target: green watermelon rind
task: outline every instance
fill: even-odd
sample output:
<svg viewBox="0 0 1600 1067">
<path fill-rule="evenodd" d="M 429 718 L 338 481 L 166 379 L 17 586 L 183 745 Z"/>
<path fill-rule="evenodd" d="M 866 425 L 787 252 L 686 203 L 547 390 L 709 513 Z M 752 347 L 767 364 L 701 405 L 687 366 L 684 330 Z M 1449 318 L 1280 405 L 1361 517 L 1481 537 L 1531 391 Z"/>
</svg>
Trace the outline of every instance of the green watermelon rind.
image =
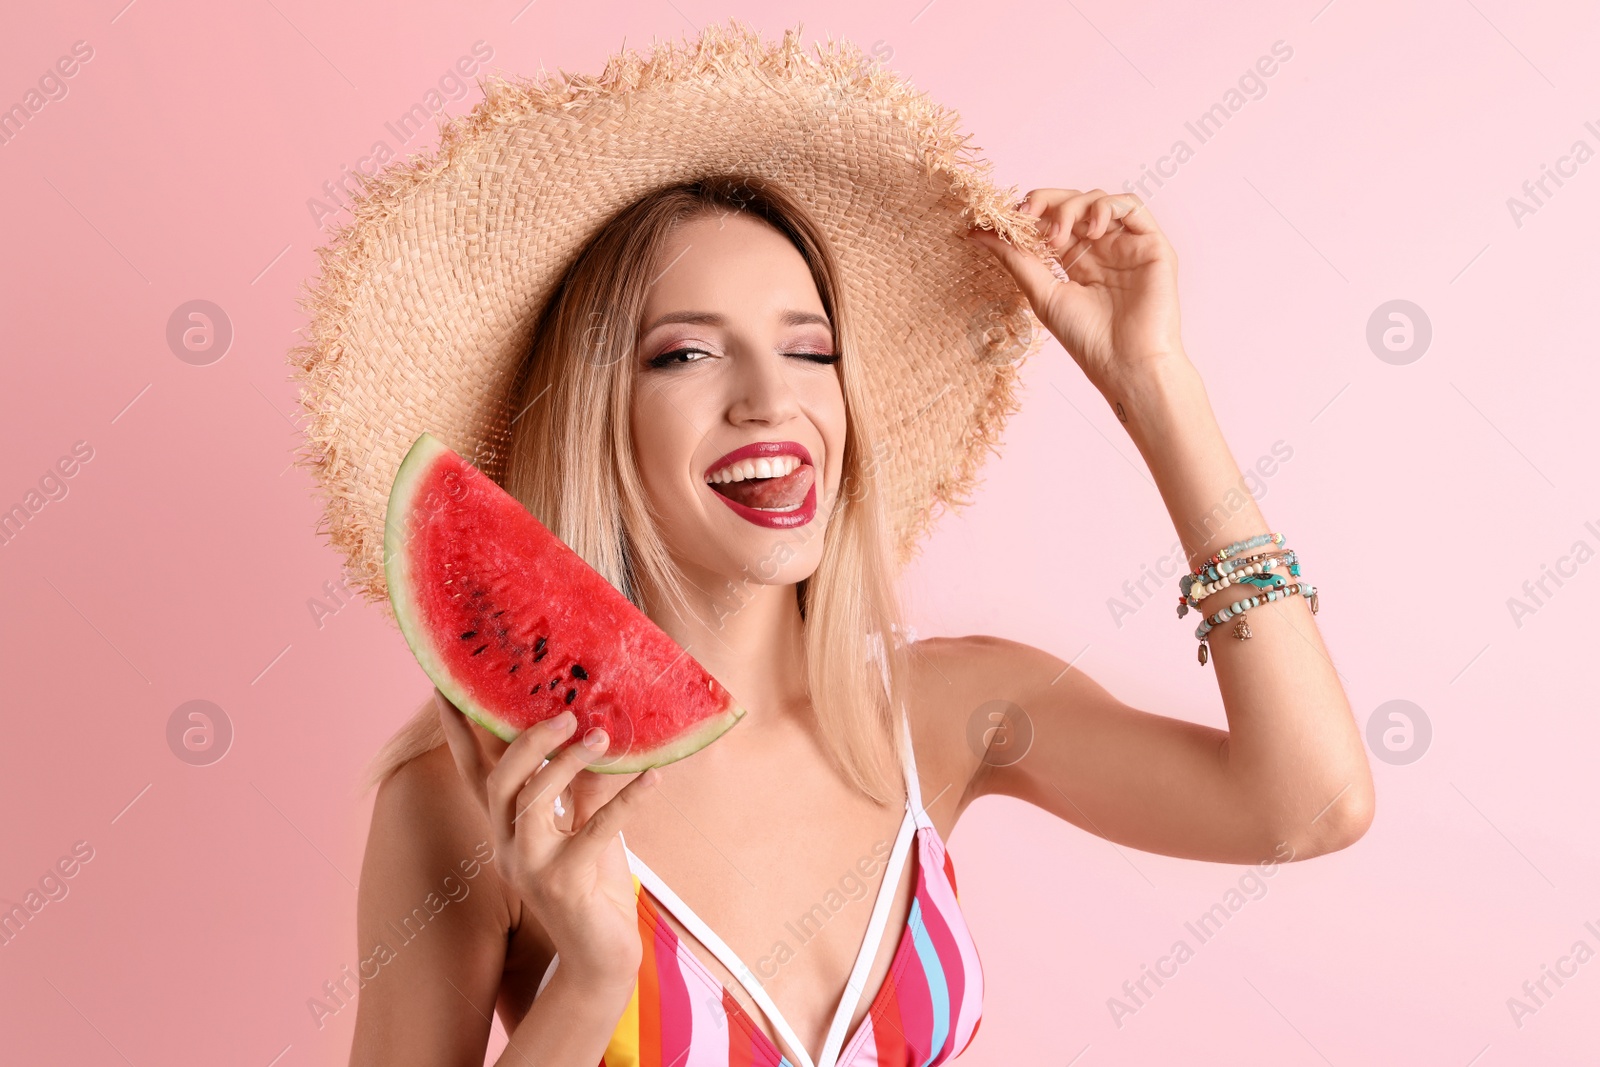
<svg viewBox="0 0 1600 1067">
<path fill-rule="evenodd" d="M 734 725 L 746 712 L 742 706 L 730 702 L 726 713 L 708 719 L 699 727 L 680 736 L 667 744 L 637 753 L 631 753 L 613 763 L 589 764 L 586 768 L 596 773 L 623 774 L 641 772 L 651 767 L 666 765 L 693 754 L 708 745 Z M 556 753 L 546 753 L 548 759 Z"/>
<path fill-rule="evenodd" d="M 452 451 L 430 433 L 422 433 L 407 453 L 397 472 L 387 505 L 384 543 L 386 580 L 389 598 L 403 636 L 425 674 L 456 708 L 500 739 L 511 743 L 520 731 L 485 708 L 456 683 L 453 675 L 436 655 L 418 606 L 408 592 L 413 586 L 404 523 L 417 486 L 436 459 Z M 672 763 L 705 747 L 740 720 L 747 711 L 730 699 L 726 711 L 666 744 L 615 760 L 587 765 L 594 773 L 629 774 Z M 547 759 L 557 754 L 562 746 L 558 746 L 545 755 Z"/>
</svg>

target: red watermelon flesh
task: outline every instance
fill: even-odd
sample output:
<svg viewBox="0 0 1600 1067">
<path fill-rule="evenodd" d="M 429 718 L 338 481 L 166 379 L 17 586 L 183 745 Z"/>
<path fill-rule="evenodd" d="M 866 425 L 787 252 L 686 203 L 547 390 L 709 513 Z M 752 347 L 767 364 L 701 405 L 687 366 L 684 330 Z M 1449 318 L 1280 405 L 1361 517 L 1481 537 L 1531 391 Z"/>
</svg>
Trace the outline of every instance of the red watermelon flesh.
<svg viewBox="0 0 1600 1067">
<path fill-rule="evenodd" d="M 703 748 L 745 715 L 727 690 L 687 652 L 498 484 L 426 432 L 415 442 L 399 468 L 388 503 L 385 549 L 389 596 L 403 634 L 427 675 L 455 707 L 507 742 L 527 728 L 571 708 L 579 722 L 566 744 L 577 744 L 590 727 L 603 727 L 611 738 L 606 752 L 588 767 L 602 773 L 630 773 L 673 762 Z"/>
</svg>

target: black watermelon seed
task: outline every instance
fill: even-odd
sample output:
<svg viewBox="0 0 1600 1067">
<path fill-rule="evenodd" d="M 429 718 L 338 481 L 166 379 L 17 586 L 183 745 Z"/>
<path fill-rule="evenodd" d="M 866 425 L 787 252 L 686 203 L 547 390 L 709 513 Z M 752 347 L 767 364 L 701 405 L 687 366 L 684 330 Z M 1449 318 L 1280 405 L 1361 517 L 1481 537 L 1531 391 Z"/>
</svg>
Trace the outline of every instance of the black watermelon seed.
<svg viewBox="0 0 1600 1067">
<path fill-rule="evenodd" d="M 548 688 L 552 690 L 558 685 L 560 680 L 559 678 L 554 678 L 549 683 Z"/>
<path fill-rule="evenodd" d="M 542 687 L 536 686 L 530 692 L 530 696 L 535 695 L 540 691 Z"/>
<path fill-rule="evenodd" d="M 496 612 L 491 615 L 492 618 L 497 618 L 505 613 L 505 609 Z"/>
<path fill-rule="evenodd" d="M 485 644 L 480 646 L 473 651 L 472 655 L 475 656 L 485 651 L 488 646 L 489 645 Z"/>
<path fill-rule="evenodd" d="M 545 650 L 539 650 L 534 657 L 534 662 L 538 662 L 544 658 L 547 653 Z"/>
<path fill-rule="evenodd" d="M 546 642 L 546 637 L 541 636 L 536 639 L 535 649 L 536 653 L 544 649 Z"/>
<path fill-rule="evenodd" d="M 520 666 L 520 663 L 511 666 L 508 672 L 513 674 L 517 671 Z"/>
<path fill-rule="evenodd" d="M 574 664 L 572 668 L 572 675 L 579 680 L 588 680 L 588 675 L 585 669 L 580 665 Z"/>
<path fill-rule="evenodd" d="M 477 630 L 470 630 L 460 635 L 462 640 L 469 640 L 477 635 Z"/>
<path fill-rule="evenodd" d="M 565 698 L 565 703 L 569 704 L 572 703 L 576 696 L 577 692 L 575 689 L 568 689 Z"/>
</svg>

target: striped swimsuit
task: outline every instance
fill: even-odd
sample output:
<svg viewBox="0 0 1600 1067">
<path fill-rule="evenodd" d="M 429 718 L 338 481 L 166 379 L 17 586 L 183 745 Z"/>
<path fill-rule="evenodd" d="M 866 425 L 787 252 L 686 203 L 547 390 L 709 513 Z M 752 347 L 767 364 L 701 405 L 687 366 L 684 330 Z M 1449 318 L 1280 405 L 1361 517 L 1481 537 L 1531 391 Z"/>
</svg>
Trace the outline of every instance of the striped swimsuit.
<svg viewBox="0 0 1600 1067">
<path fill-rule="evenodd" d="M 859 953 L 819 1056 L 814 1061 L 749 968 L 623 841 L 636 890 L 643 956 L 636 987 L 598 1067 L 935 1067 L 964 1052 L 978 1030 L 984 981 L 976 947 L 959 909 L 954 867 L 943 841 L 923 808 L 913 753 L 906 768 L 907 805 Z M 915 848 L 915 894 L 888 973 L 855 1033 L 845 1035 L 885 931 L 892 896 L 907 855 Z M 789 1060 L 660 915 L 664 907 L 739 980 L 801 1062 Z M 902 717 L 907 754 L 912 752 L 909 727 Z"/>
</svg>

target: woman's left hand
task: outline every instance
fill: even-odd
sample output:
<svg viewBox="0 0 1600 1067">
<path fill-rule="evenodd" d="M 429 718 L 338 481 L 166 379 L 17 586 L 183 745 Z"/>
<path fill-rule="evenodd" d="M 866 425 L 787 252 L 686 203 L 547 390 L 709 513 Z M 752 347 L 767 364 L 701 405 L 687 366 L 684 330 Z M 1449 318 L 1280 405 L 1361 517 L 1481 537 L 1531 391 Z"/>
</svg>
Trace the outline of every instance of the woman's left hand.
<svg viewBox="0 0 1600 1067">
<path fill-rule="evenodd" d="M 1040 321 L 1050 330 L 1097 388 L 1107 394 L 1121 383 L 1147 373 L 1167 360 L 1184 358 L 1179 319 L 1176 253 L 1142 201 L 1136 194 L 1046 188 L 1029 191 L 1020 210 L 1035 217 L 1049 251 L 1061 261 L 1069 280 L 1061 281 L 1042 260 L 1020 250 L 989 230 L 969 229 L 968 236 L 990 249 L 1016 280 Z"/>
</svg>

